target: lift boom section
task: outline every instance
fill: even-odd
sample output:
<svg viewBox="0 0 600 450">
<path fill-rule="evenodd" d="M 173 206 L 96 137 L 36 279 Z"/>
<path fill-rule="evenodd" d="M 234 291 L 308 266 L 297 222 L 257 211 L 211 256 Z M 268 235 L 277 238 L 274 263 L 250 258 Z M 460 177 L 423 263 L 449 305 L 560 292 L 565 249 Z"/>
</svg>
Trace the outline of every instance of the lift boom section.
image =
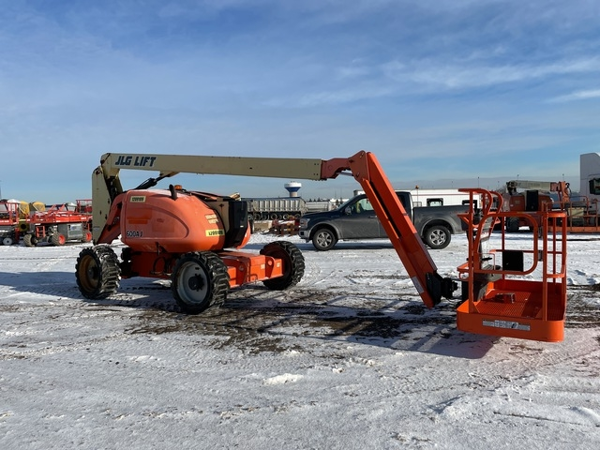
<svg viewBox="0 0 600 450">
<path fill-rule="evenodd" d="M 333 179 L 342 173 L 349 173 L 358 181 L 371 203 L 381 223 L 424 303 L 431 308 L 440 302 L 442 296 L 450 299 L 457 284 L 447 278 L 442 278 L 437 272 L 437 268 L 420 238 L 412 222 L 375 156 L 371 152 L 361 151 L 348 158 L 336 158 L 327 160 L 294 158 L 222 157 L 212 156 L 133 154 L 108 153 L 102 156 L 100 166 L 95 169 L 92 178 L 93 200 L 93 234 L 95 243 L 106 240 L 102 237 L 115 234 L 115 223 L 118 219 L 112 204 L 116 197 L 123 192 L 119 175 L 121 170 L 141 170 L 159 172 L 159 176 L 148 180 L 137 189 L 153 187 L 159 180 L 181 173 L 211 174 L 319 180 Z"/>
</svg>

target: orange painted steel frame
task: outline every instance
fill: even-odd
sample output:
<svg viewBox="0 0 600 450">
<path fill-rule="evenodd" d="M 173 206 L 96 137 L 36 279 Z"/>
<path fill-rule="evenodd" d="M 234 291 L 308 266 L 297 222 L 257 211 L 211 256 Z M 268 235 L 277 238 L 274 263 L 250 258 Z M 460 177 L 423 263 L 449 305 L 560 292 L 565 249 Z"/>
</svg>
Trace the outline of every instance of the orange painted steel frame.
<svg viewBox="0 0 600 450">
<path fill-rule="evenodd" d="M 458 268 L 463 284 L 463 295 L 466 299 L 457 310 L 457 326 L 460 330 L 482 334 L 554 342 L 563 341 L 566 310 L 566 260 L 567 256 L 565 212 L 537 211 L 534 216 L 526 213 L 502 212 L 502 198 L 499 194 L 479 189 L 464 189 L 472 195 L 481 195 L 484 207 L 479 215 L 472 206 L 468 213 L 459 215 L 468 224 L 467 235 L 469 243 L 468 261 Z M 531 248 L 526 250 L 511 250 L 507 248 L 505 229 L 501 225 L 500 247 L 493 249 L 484 250 L 484 246 L 492 243 L 490 238 L 495 225 L 510 217 L 519 217 L 529 221 L 532 231 Z M 541 272 L 541 280 L 535 281 L 523 278 L 530 274 Z M 530 267 L 525 269 L 523 261 L 526 255 L 531 261 Z M 502 261 L 502 266 L 496 265 L 496 258 Z"/>
<path fill-rule="evenodd" d="M 177 205 L 178 209 L 169 210 L 167 206 L 176 204 L 170 199 L 167 190 L 145 191 L 131 190 L 116 197 L 106 225 L 99 239 L 99 243 L 110 243 L 120 235 L 122 240 L 129 248 L 128 257 L 130 270 L 121 272 L 124 279 L 136 276 L 169 279 L 178 257 L 182 253 L 198 250 L 214 250 L 227 266 L 230 279 L 230 287 L 234 288 L 250 282 L 262 281 L 283 276 L 284 269 L 282 259 L 269 256 L 236 251 L 222 250 L 224 241 L 223 236 L 217 235 L 210 237 L 197 233 L 198 229 L 205 231 L 213 228 L 219 230 L 220 222 L 209 224 L 206 219 L 206 214 L 214 215 L 214 211 L 194 196 L 179 195 Z M 135 223 L 140 236 L 150 236 L 131 240 L 127 235 L 127 229 L 134 229 L 131 223 Z M 158 232 L 151 227 L 158 221 L 168 222 L 170 226 Z M 147 197 L 144 202 L 132 202 L 128 199 L 142 193 Z M 185 224 L 196 223 L 195 234 Z M 248 241 L 250 236 L 248 231 L 241 246 Z M 126 213 L 133 207 L 134 214 Z"/>
<path fill-rule="evenodd" d="M 389 238 L 423 301 L 427 307 L 432 308 L 441 301 L 441 296 L 450 297 L 452 289 L 449 282 L 438 275 L 436 266 L 430 256 L 407 213 L 377 160 L 372 153 L 362 151 L 347 159 L 334 159 L 322 162 L 322 179 L 334 178 L 343 170 L 350 170 L 355 179 L 359 182 L 376 213 Z"/>
<path fill-rule="evenodd" d="M 230 280 L 230 287 L 234 288 L 248 283 L 262 281 L 283 276 L 282 259 L 264 255 L 233 251 L 216 252 L 227 266 Z M 171 277 L 172 271 L 177 261 L 178 254 L 162 252 L 133 252 L 132 259 L 132 273 L 124 271 L 121 278 L 143 277 L 167 279 Z"/>
<path fill-rule="evenodd" d="M 231 288 L 237 287 L 247 283 L 257 282 L 279 277 L 283 276 L 283 267 L 281 259 L 263 255 L 253 255 L 243 252 L 235 252 L 222 252 L 218 253 L 228 267 Z"/>
</svg>

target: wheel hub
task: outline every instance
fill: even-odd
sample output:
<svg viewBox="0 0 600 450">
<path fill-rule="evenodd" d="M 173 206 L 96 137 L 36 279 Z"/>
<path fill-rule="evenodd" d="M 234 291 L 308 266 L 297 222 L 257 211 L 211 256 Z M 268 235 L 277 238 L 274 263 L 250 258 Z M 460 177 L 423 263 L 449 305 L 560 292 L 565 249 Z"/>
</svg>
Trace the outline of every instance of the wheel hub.
<svg viewBox="0 0 600 450">
<path fill-rule="evenodd" d="M 188 280 L 188 286 L 191 290 L 195 291 L 199 291 L 203 289 L 205 285 L 205 281 L 203 277 L 199 275 L 191 276 Z"/>
</svg>

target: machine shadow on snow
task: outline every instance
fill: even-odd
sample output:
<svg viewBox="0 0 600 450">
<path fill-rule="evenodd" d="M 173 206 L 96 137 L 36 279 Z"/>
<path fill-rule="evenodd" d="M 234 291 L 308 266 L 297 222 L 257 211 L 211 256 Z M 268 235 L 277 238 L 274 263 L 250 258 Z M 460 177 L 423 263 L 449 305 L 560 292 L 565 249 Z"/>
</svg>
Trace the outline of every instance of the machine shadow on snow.
<svg viewBox="0 0 600 450">
<path fill-rule="evenodd" d="M 233 290 L 222 307 L 212 308 L 198 315 L 182 315 L 173 299 L 169 283 L 164 281 L 136 279 L 122 281 L 119 293 L 106 299 L 98 300 L 85 299 L 79 294 L 72 272 L 52 272 L 14 273 L 0 272 L 0 285 L 12 287 L 15 291 L 40 295 L 52 295 L 69 298 L 97 308 L 134 308 L 143 312 L 140 325 L 132 332 L 154 334 L 169 332 L 179 332 L 228 338 L 224 345 L 232 345 L 244 350 L 256 352 L 286 350 L 293 346 L 310 346 L 316 340 L 324 341 L 349 342 L 398 350 L 424 352 L 471 359 L 482 358 L 496 341 L 494 337 L 464 333 L 456 329 L 455 305 L 451 302 L 445 302 L 430 310 L 419 301 L 373 297 L 356 294 L 366 306 L 359 307 L 344 305 L 343 301 L 354 296 L 350 293 L 336 293 L 298 288 L 282 295 L 259 285 Z M 569 305 L 569 327 L 596 326 L 598 322 L 596 314 L 591 315 L 593 308 L 577 301 L 582 292 L 572 286 L 572 296 Z M 598 289 L 580 289 L 596 295 Z M 290 338 L 299 339 L 293 343 Z"/>
<path fill-rule="evenodd" d="M 86 303 L 99 308 L 125 307 L 139 309 L 144 313 L 140 318 L 140 323 L 128 332 L 138 334 L 186 333 L 210 337 L 217 336 L 218 348 L 230 346 L 253 353 L 268 352 L 280 352 L 298 347 L 309 348 L 319 341 L 349 342 L 398 350 L 424 352 L 471 359 L 482 358 L 492 346 L 495 339 L 483 336 L 473 336 L 456 330 L 453 304 L 441 305 L 439 309 L 429 310 L 420 302 L 376 297 L 362 298 L 375 307 L 356 307 L 339 304 L 349 295 L 302 289 L 286 292 L 284 298 L 262 286 L 253 286 L 232 291 L 228 299 L 222 306 L 209 309 L 197 315 L 182 314 L 170 295 L 169 285 L 153 283 L 142 285 L 125 283 L 117 295 L 101 300 L 81 299 Z"/>
<path fill-rule="evenodd" d="M 10 273 L 0 272 L 0 284 L 18 291 L 39 295 L 54 295 L 69 298 L 97 308 L 132 308 L 141 310 L 140 325 L 129 332 L 155 334 L 179 332 L 228 338 L 221 346 L 232 345 L 242 350 L 254 352 L 283 351 L 293 346 L 309 347 L 316 341 L 349 342 L 398 350 L 424 352 L 473 359 L 482 358 L 493 345 L 495 338 L 465 334 L 456 329 L 453 303 L 445 303 L 430 311 L 420 302 L 373 297 L 361 298 L 375 307 L 355 307 L 338 304 L 351 295 L 299 289 L 286 292 L 283 299 L 279 293 L 258 285 L 235 290 L 221 307 L 209 309 L 198 315 L 181 314 L 172 296 L 169 284 L 154 280 L 123 280 L 118 294 L 102 300 L 83 299 L 71 272 Z M 296 343 L 289 339 L 296 338 Z"/>
<path fill-rule="evenodd" d="M 0 272 L 0 285 L 10 287 L 19 292 L 28 292 L 34 294 L 57 295 L 65 296 L 76 299 L 81 297 L 76 285 L 73 273 L 67 272 L 43 271 L 45 272 L 24 272 L 20 273 L 10 272 Z"/>
<path fill-rule="evenodd" d="M 289 298 L 283 301 L 271 298 L 247 300 L 246 296 L 232 299 L 223 306 L 234 319 L 242 318 L 236 322 L 237 327 L 242 324 L 261 333 L 266 333 L 276 336 L 304 336 L 329 341 L 350 342 L 398 350 L 432 353 L 474 359 L 483 357 L 493 344 L 495 338 L 466 334 L 456 329 L 455 321 L 454 304 L 445 303 L 431 310 L 417 300 L 356 296 L 369 306 L 356 307 L 343 304 L 352 294 L 333 294 L 320 291 L 304 291 L 298 288 L 293 299 Z M 250 317 L 259 319 L 255 325 Z"/>
</svg>

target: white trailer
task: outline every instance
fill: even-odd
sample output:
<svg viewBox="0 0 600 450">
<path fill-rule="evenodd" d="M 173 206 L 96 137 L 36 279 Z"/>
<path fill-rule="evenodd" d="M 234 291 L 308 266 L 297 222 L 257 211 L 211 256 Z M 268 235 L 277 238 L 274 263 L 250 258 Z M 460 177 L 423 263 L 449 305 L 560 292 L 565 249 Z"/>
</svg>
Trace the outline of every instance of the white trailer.
<svg viewBox="0 0 600 450">
<path fill-rule="evenodd" d="M 416 207 L 428 207 L 458 205 L 465 205 L 469 204 L 469 193 L 461 192 L 457 189 L 414 189 L 410 191 L 413 201 L 413 205 Z"/>
<path fill-rule="evenodd" d="M 589 198 L 591 200 L 600 200 L 600 153 L 588 153 L 580 155 L 580 190 L 579 192 L 581 196 Z"/>
</svg>

